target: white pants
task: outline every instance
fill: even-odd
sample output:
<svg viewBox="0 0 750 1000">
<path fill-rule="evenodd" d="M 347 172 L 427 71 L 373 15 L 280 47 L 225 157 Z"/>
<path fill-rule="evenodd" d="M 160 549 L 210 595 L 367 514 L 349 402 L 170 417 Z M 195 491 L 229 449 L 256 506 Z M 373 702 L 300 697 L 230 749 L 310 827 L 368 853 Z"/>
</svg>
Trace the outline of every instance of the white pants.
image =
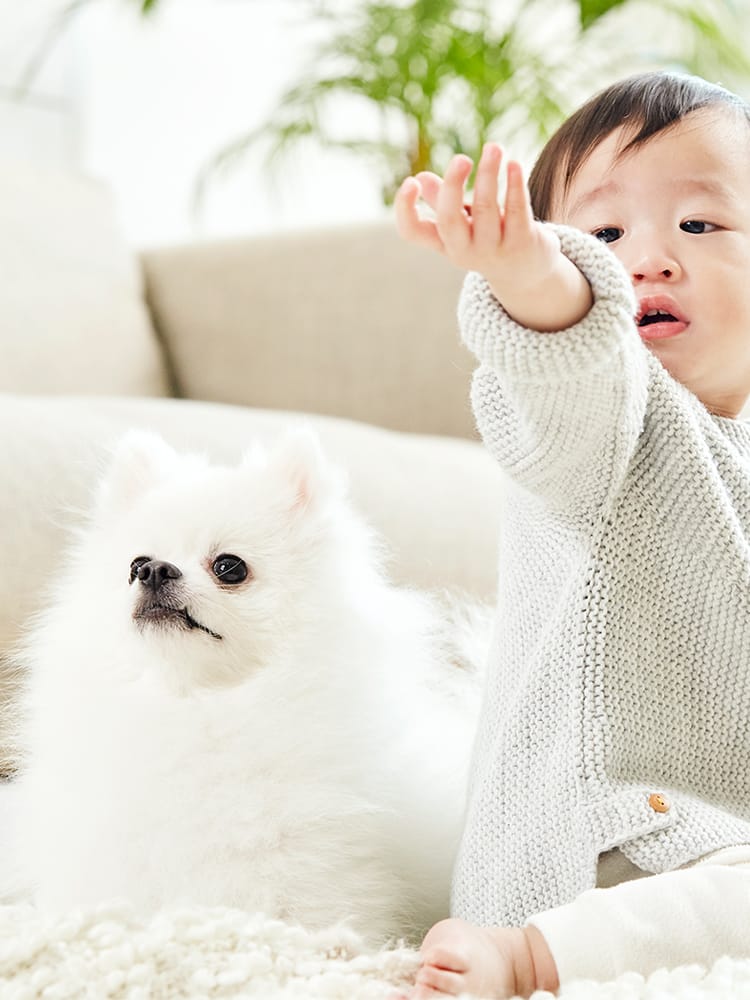
<svg viewBox="0 0 750 1000">
<path fill-rule="evenodd" d="M 647 975 L 659 968 L 698 963 L 708 967 L 724 955 L 750 959 L 750 844 L 719 850 L 675 871 L 657 875 L 647 874 L 630 862 L 618 849 L 600 857 L 596 889 L 585 892 L 568 904 L 531 917 L 528 922 L 541 930 L 556 962 L 561 983 L 580 978 L 607 981 L 628 970 Z"/>
</svg>

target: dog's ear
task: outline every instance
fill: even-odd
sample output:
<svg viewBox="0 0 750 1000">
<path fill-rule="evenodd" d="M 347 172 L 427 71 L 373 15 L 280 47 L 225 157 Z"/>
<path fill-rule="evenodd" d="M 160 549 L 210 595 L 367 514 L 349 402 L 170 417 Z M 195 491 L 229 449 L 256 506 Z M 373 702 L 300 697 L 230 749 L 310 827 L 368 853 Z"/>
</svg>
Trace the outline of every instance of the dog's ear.
<svg viewBox="0 0 750 1000">
<path fill-rule="evenodd" d="M 130 430 L 117 441 L 111 451 L 109 466 L 99 489 L 98 506 L 101 511 L 120 512 L 129 508 L 140 495 L 167 477 L 178 457 L 176 452 L 157 434 L 148 431 Z"/>
<path fill-rule="evenodd" d="M 307 424 L 302 423 L 287 431 L 276 443 L 269 457 L 269 467 L 279 475 L 290 490 L 292 499 L 291 508 L 295 513 L 318 508 L 332 496 L 343 492 L 341 476 L 325 457 L 317 433 Z"/>
</svg>

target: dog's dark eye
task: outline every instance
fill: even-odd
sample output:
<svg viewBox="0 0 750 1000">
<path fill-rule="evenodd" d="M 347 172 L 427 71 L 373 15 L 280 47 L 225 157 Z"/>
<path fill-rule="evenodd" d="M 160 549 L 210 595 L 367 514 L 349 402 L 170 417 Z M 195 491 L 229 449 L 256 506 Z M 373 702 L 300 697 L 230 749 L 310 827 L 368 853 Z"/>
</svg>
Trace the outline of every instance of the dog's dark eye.
<svg viewBox="0 0 750 1000">
<path fill-rule="evenodd" d="M 221 554 L 215 560 L 212 568 L 214 573 L 220 582 L 226 584 L 235 584 L 240 583 L 248 577 L 248 569 L 246 563 L 239 557 L 229 554 Z"/>
<path fill-rule="evenodd" d="M 132 584 L 136 578 L 139 568 L 144 564 L 150 560 L 151 556 L 139 556 L 132 561 L 130 565 L 129 584 Z"/>
</svg>

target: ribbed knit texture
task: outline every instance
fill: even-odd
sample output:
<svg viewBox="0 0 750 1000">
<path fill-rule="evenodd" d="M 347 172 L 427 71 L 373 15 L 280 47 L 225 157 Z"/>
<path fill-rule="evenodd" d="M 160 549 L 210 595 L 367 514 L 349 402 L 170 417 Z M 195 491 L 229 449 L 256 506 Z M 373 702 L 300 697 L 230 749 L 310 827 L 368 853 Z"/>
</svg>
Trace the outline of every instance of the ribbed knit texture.
<svg viewBox="0 0 750 1000">
<path fill-rule="evenodd" d="M 614 255 L 594 237 L 558 226 L 563 251 L 590 280 L 595 304 L 580 324 L 559 333 L 541 333 L 520 327 L 503 310 L 480 275 L 468 275 L 458 312 L 464 340 L 480 361 L 471 392 L 482 439 L 506 472 L 508 493 L 501 544 L 497 622 L 476 746 L 464 836 L 454 875 L 453 913 L 479 924 L 520 925 L 533 914 L 568 902 L 595 885 L 598 854 L 617 846 L 640 868 L 653 873 L 668 871 L 719 848 L 750 840 L 750 426 L 711 414 L 689 390 L 674 380 L 642 342 L 633 324 L 634 298 L 628 277 Z M 655 792 L 667 800 L 668 812 L 657 812 L 648 800 Z"/>
</svg>

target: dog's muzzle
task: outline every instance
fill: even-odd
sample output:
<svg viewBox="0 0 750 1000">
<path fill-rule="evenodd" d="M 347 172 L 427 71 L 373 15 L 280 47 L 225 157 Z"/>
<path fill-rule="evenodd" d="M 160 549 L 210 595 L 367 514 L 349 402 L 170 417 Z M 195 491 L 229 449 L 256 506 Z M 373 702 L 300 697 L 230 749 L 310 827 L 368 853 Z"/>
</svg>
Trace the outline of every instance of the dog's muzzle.
<svg viewBox="0 0 750 1000">
<path fill-rule="evenodd" d="M 146 624 L 162 626 L 174 626 L 187 630 L 198 629 L 221 641 L 223 637 L 192 617 L 182 602 L 174 582 L 182 577 L 181 569 L 168 562 L 153 559 L 143 561 L 132 565 L 130 581 L 131 585 L 137 580 L 142 588 L 132 617 L 141 628 Z"/>
</svg>

